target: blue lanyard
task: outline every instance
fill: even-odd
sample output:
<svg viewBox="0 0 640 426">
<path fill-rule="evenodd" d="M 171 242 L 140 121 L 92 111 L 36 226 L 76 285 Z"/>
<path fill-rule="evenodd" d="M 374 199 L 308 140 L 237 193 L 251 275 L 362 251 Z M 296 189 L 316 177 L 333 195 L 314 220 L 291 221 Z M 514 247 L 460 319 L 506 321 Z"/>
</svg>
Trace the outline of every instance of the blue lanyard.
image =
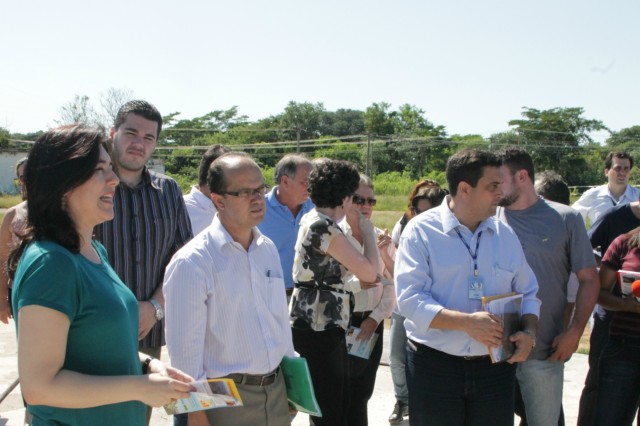
<svg viewBox="0 0 640 426">
<path fill-rule="evenodd" d="M 476 244 L 475 253 L 472 252 L 470 247 L 469 245 L 464 239 L 457 228 L 454 228 L 460 239 L 463 243 L 467 249 L 474 263 L 474 277 L 478 277 L 478 271 L 477 258 L 480 240 L 483 231 L 480 231 L 477 238 Z"/>
</svg>

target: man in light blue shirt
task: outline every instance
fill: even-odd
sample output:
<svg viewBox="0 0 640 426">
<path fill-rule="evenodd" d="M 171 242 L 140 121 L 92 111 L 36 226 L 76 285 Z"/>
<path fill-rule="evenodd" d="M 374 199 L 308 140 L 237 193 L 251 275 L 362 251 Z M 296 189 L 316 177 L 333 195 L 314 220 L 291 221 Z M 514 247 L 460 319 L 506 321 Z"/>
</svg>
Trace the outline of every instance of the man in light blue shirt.
<svg viewBox="0 0 640 426">
<path fill-rule="evenodd" d="M 499 202 L 502 197 L 500 159 L 492 153 L 476 150 L 463 150 L 452 156 L 447 163 L 446 175 L 451 195 L 447 196 L 441 205 L 409 221 L 401 237 L 395 265 L 395 276 L 398 305 L 401 314 L 406 317 L 405 325 L 408 337 L 407 360 L 407 382 L 409 390 L 409 415 L 412 425 L 473 424 L 513 425 L 515 363 L 526 360 L 534 344 L 540 305 L 536 295 L 538 288 L 536 278 L 527 263 L 516 235 L 509 227 L 494 217 Z M 522 313 L 522 330 L 508 337 L 517 346 L 514 355 L 506 362 L 492 364 L 487 348 L 500 346 L 503 338 L 503 319 L 482 310 L 482 297 L 504 294 L 512 292 L 523 294 Z"/>
<path fill-rule="evenodd" d="M 266 195 L 266 214 L 263 221 L 258 225 L 259 230 L 274 242 L 278 250 L 283 271 L 287 295 L 291 295 L 294 285 L 292 275 L 292 268 L 294 257 L 294 249 L 297 238 L 300 220 L 304 214 L 313 209 L 314 205 L 309 198 L 308 180 L 313 166 L 310 160 L 299 154 L 290 154 L 283 157 L 277 164 L 274 171 L 274 178 L 277 185 Z"/>
</svg>

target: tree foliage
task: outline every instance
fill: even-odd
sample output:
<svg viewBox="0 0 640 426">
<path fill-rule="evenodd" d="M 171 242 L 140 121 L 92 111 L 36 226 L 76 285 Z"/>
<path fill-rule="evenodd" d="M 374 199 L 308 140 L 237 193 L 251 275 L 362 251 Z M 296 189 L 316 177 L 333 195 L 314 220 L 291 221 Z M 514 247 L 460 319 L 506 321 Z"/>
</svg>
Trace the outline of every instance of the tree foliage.
<svg viewBox="0 0 640 426">
<path fill-rule="evenodd" d="M 0 148 L 5 148 L 9 146 L 9 141 L 11 137 L 11 135 L 9 131 L 4 128 L 0 127 Z"/>
</svg>

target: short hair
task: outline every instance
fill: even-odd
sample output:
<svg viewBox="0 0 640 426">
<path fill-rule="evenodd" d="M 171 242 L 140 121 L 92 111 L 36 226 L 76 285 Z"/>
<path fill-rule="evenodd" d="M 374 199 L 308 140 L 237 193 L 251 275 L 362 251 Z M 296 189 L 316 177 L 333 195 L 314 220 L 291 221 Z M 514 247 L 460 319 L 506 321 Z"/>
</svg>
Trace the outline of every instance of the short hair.
<svg viewBox="0 0 640 426">
<path fill-rule="evenodd" d="M 274 181 L 279 184 L 283 176 L 287 176 L 293 178 L 297 170 L 300 165 L 312 165 L 312 162 L 308 158 L 303 155 L 299 154 L 287 154 L 279 160 L 275 167 L 274 172 Z"/>
<path fill-rule="evenodd" d="M 613 158 L 626 159 L 628 159 L 630 163 L 630 169 L 633 168 L 634 160 L 633 161 L 633 156 L 627 152 L 620 151 L 616 152 L 610 152 L 605 159 L 605 168 L 610 170 L 613 164 Z"/>
<path fill-rule="evenodd" d="M 229 169 L 230 166 L 226 160 L 233 158 L 240 158 L 247 159 L 259 168 L 259 167 L 250 155 L 244 152 L 232 151 L 225 153 L 212 162 L 208 171 L 207 182 L 208 187 L 211 193 L 222 194 L 227 190 L 227 183 L 225 179 L 225 171 Z"/>
<path fill-rule="evenodd" d="M 210 165 L 214 161 L 219 157 L 224 154 L 231 151 L 230 149 L 222 145 L 216 144 L 206 151 L 203 155 L 199 167 L 198 180 L 199 186 L 207 185 L 207 179 Z"/>
<path fill-rule="evenodd" d="M 526 170 L 532 183 L 535 181 L 535 175 L 534 166 L 532 158 L 527 151 L 522 148 L 515 146 L 509 146 L 500 153 L 502 164 L 508 167 L 512 175 L 521 170 Z"/>
<path fill-rule="evenodd" d="M 497 155 L 491 152 L 472 148 L 466 148 L 454 154 L 448 159 L 446 167 L 446 178 L 449 186 L 449 190 L 452 196 L 456 196 L 459 183 L 464 181 L 475 188 L 479 180 L 483 175 L 485 167 L 501 167 L 501 160 Z"/>
<path fill-rule="evenodd" d="M 374 184 L 372 178 L 365 174 L 360 173 L 362 174 L 358 175 L 360 176 L 359 181 L 359 187 L 360 185 L 368 187 L 372 190 L 374 190 Z"/>
<path fill-rule="evenodd" d="M 548 200 L 568 205 L 570 205 L 570 190 L 567 184 L 563 179 L 561 175 L 552 170 L 546 170 L 540 173 L 539 173 L 535 183 L 535 189 L 538 194 Z"/>
<path fill-rule="evenodd" d="M 163 120 L 160 113 L 155 106 L 144 100 L 132 100 L 127 102 L 119 109 L 114 122 L 114 127 L 117 131 L 121 125 L 125 122 L 129 113 L 133 113 L 151 121 L 155 121 L 157 124 L 157 137 L 159 136 L 162 128 Z"/>
<path fill-rule="evenodd" d="M 8 262 L 8 272 L 14 274 L 19 258 L 27 244 L 34 240 L 51 240 L 77 254 L 80 248 L 80 236 L 66 206 L 66 195 L 87 181 L 93 176 L 100 157 L 100 147 L 107 149 L 107 137 L 103 129 L 90 128 L 83 125 L 66 125 L 48 131 L 38 138 L 31 149 L 24 173 L 24 181 L 27 189 L 28 227 L 23 236 L 22 243 L 11 252 Z"/>
<path fill-rule="evenodd" d="M 19 170 L 23 165 L 27 165 L 25 164 L 27 161 L 28 157 L 23 157 L 17 161 L 15 169 L 16 173 L 16 177 L 19 177 Z"/>
<path fill-rule="evenodd" d="M 353 195 L 359 186 L 360 177 L 356 167 L 350 162 L 343 160 L 339 160 L 327 159 L 316 165 L 309 178 L 310 194 L 310 198 L 317 207 L 324 208 L 333 208 L 341 206 L 345 197 Z"/>
</svg>

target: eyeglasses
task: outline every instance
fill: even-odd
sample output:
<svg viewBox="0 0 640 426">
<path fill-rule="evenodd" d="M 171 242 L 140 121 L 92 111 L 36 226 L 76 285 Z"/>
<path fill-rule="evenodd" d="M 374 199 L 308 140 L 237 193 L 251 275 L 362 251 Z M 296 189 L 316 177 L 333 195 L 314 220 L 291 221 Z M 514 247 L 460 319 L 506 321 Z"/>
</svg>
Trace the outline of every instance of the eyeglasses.
<svg viewBox="0 0 640 426">
<path fill-rule="evenodd" d="M 227 191 L 221 192 L 221 195 L 230 195 L 241 198 L 248 199 L 252 198 L 256 196 L 264 196 L 269 189 L 269 185 L 263 185 L 259 187 L 254 189 L 247 188 L 245 189 L 241 189 L 237 191 Z"/>
<path fill-rule="evenodd" d="M 372 207 L 376 206 L 377 200 L 374 198 L 365 198 L 360 196 L 356 194 L 354 194 L 352 199 L 354 203 L 360 206 L 364 206 L 366 204 L 365 203 Z"/>
</svg>

